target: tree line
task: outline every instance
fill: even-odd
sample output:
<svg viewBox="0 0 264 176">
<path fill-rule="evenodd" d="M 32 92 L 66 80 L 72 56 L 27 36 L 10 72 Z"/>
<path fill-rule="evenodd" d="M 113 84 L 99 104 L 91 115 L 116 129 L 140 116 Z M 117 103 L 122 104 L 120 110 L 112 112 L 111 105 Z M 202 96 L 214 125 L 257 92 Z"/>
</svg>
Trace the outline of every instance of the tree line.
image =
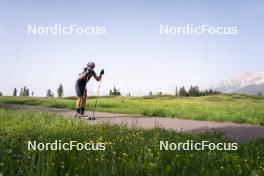
<svg viewBox="0 0 264 176">
<path fill-rule="evenodd" d="M 17 88 L 14 88 L 13 90 L 13 94 L 11 95 L 16 96 L 34 96 L 34 92 L 29 90 L 29 87 L 28 89 L 25 85 L 22 89 L 21 87 L 19 94 L 18 95 L 18 91 Z M 60 84 L 57 90 L 57 97 L 63 97 L 64 93 L 64 90 L 62 84 Z M 54 93 L 49 89 L 48 88 L 46 95 L 47 98 L 52 98 L 54 97 Z M 0 96 L 2 96 L 2 94 L 0 91 Z"/>
<path fill-rule="evenodd" d="M 64 90 L 62 84 L 60 84 L 57 90 L 57 97 L 60 98 L 64 96 Z M 48 88 L 46 95 L 47 98 L 53 98 L 54 97 L 54 93 L 49 89 Z"/>
<path fill-rule="evenodd" d="M 29 87 L 28 89 L 25 85 L 22 89 L 21 87 L 19 94 L 18 95 L 18 91 L 16 87 L 15 89 L 14 87 L 12 95 L 15 96 L 31 96 L 29 95 L 34 96 L 34 92 L 32 90 L 30 93 Z"/>
<path fill-rule="evenodd" d="M 203 96 L 212 95 L 221 94 L 221 92 L 216 90 L 211 89 L 201 90 L 200 90 L 198 86 L 192 86 L 187 90 L 183 85 L 178 91 L 178 87 L 176 87 L 175 92 L 175 96 L 188 97 Z M 153 96 L 154 95 L 152 91 L 150 91 L 149 94 L 149 96 Z M 156 96 L 157 95 L 163 95 L 163 93 L 161 92 L 157 92 Z"/>
<path fill-rule="evenodd" d="M 221 94 L 221 92 L 217 90 L 209 89 L 204 90 L 200 90 L 198 86 L 192 86 L 188 89 L 190 90 L 186 90 L 184 86 L 182 88 L 181 86 L 179 92 L 177 92 L 177 88 L 176 87 L 176 91 L 175 95 L 178 96 L 178 95 L 181 96 L 186 97 L 190 96 L 192 97 L 199 96 L 203 96 L 212 95 Z"/>
<path fill-rule="evenodd" d="M 220 91 L 211 89 L 201 90 L 200 89 L 198 86 L 192 86 L 188 89 L 186 89 L 183 85 L 178 91 L 178 87 L 176 87 L 175 92 L 175 96 L 188 97 L 188 96 L 192 97 L 199 96 L 203 96 L 212 95 L 221 94 L 221 92 Z M 114 86 L 113 89 L 110 89 L 109 94 L 109 96 L 120 96 L 121 94 L 120 90 Z M 150 91 L 149 94 L 149 96 L 153 96 L 154 95 L 152 91 Z M 163 95 L 163 93 L 158 91 L 156 95 Z M 129 94 L 126 96 L 130 96 L 130 91 Z"/>
</svg>

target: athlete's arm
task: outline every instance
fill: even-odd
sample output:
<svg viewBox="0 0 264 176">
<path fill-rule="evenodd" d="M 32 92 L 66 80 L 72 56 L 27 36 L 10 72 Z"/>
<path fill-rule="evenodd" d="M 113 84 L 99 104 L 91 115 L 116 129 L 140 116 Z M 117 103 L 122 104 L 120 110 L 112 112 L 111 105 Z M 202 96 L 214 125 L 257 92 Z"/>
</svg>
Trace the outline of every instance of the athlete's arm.
<svg viewBox="0 0 264 176">
<path fill-rule="evenodd" d="M 102 77 L 103 73 L 104 75 L 104 70 L 101 70 L 100 72 L 100 76 L 97 76 L 95 72 L 94 73 L 94 78 L 98 81 L 100 81 Z"/>
<path fill-rule="evenodd" d="M 101 73 L 100 76 L 97 76 L 95 72 L 94 74 L 94 78 L 98 81 L 100 81 L 102 77 Z"/>
</svg>

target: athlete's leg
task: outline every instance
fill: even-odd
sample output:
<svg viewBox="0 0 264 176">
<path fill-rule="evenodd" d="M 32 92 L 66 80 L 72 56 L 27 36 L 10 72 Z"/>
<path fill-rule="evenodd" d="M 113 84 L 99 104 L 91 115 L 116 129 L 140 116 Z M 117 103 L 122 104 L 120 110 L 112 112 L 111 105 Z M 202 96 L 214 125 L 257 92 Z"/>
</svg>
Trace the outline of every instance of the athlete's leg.
<svg viewBox="0 0 264 176">
<path fill-rule="evenodd" d="M 84 90 L 79 83 L 77 79 L 76 85 L 75 83 L 75 88 L 77 97 L 76 104 L 76 110 L 77 116 L 80 114 L 81 110 L 82 101 L 84 93 Z"/>
<path fill-rule="evenodd" d="M 85 114 L 84 113 L 86 105 L 87 93 L 87 89 L 85 89 L 84 94 L 82 98 L 81 109 L 81 114 Z"/>
<path fill-rule="evenodd" d="M 76 111 L 78 115 L 80 112 L 82 101 L 82 96 L 77 96 L 76 105 Z"/>
</svg>

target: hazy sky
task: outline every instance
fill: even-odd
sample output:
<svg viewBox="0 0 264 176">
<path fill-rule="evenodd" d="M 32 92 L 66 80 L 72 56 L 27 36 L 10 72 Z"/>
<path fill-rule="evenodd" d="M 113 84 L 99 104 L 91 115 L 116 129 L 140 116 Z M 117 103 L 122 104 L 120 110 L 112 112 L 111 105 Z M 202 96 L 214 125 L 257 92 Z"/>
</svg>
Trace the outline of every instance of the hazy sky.
<svg viewBox="0 0 264 176">
<path fill-rule="evenodd" d="M 184 85 L 198 85 L 202 88 L 206 88 L 219 81 L 230 77 L 244 71 L 253 71 L 262 69 L 264 64 L 264 50 L 263 46 L 264 36 L 264 26 L 263 22 L 264 16 L 264 1 L 260 0 L 223 1 L 201 0 L 168 1 L 156 0 L 129 0 L 70 1 L 55 1 L 51 0 L 39 1 L 5 1 L 1 0 L 0 5 L 0 57 L 1 61 L 0 72 L 0 90 L 5 95 L 11 95 L 14 87 L 20 88 L 25 85 L 35 92 L 35 95 L 44 96 L 48 88 L 55 92 L 60 82 L 64 85 L 65 95 L 75 95 L 74 85 L 79 73 L 89 60 L 96 62 L 96 71 L 99 72 L 101 68 L 106 68 L 102 86 L 104 94 L 108 93 L 110 86 L 117 85 L 125 95 L 130 90 L 124 91 L 130 87 L 131 95 L 137 95 L 147 94 L 150 88 L 156 90 L 161 89 L 165 92 L 174 92 L 174 87 Z M 27 25 L 53 26 L 54 24 L 88 26 L 106 26 L 106 35 L 89 36 L 81 35 L 27 35 Z M 160 34 L 160 24 L 175 26 L 190 24 L 198 25 L 227 26 L 238 26 L 238 35 L 171 35 L 165 36 Z M 89 93 L 94 95 L 95 80 L 89 84 Z"/>
</svg>

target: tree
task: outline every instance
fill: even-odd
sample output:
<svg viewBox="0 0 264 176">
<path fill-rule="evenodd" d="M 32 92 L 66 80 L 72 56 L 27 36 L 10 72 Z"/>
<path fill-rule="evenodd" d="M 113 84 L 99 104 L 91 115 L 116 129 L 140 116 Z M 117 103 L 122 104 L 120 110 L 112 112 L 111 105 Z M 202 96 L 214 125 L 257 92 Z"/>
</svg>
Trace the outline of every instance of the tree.
<svg viewBox="0 0 264 176">
<path fill-rule="evenodd" d="M 60 84 L 58 90 L 57 88 L 57 93 L 58 97 L 63 97 L 63 88 L 62 84 Z"/>
<path fill-rule="evenodd" d="M 54 97 L 54 93 L 49 89 L 48 88 L 46 96 L 47 98 L 51 98 Z"/>
<path fill-rule="evenodd" d="M 114 86 L 113 90 L 110 89 L 109 93 L 110 97 L 111 95 L 116 96 L 120 96 L 121 94 L 121 92 Z"/>
<path fill-rule="evenodd" d="M 27 90 L 26 86 L 24 86 L 23 91 L 23 96 L 26 96 L 27 94 Z"/>
<path fill-rule="evenodd" d="M 25 96 L 29 96 L 30 95 L 29 90 L 30 89 L 26 89 L 25 94 Z"/>
<path fill-rule="evenodd" d="M 25 86 L 24 87 L 20 89 L 19 97 L 20 96 L 29 96 L 30 95 L 29 91 L 30 92 L 28 88 Z"/>
<path fill-rule="evenodd" d="M 117 90 L 115 86 L 114 85 L 113 92 L 116 93 L 117 91 Z"/>
<path fill-rule="evenodd" d="M 17 96 L 17 89 L 15 87 L 13 91 L 13 96 Z"/>
<path fill-rule="evenodd" d="M 208 95 L 212 95 L 221 94 L 221 92 L 217 90 L 209 89 L 210 90 L 205 90 L 203 93 L 203 95 L 206 95 L 204 96 Z"/>
<path fill-rule="evenodd" d="M 23 96 L 23 88 L 21 88 L 20 91 L 19 96 Z"/>
<path fill-rule="evenodd" d="M 179 96 L 188 96 L 188 94 L 184 86 L 182 87 L 181 87 L 179 92 Z"/>
<path fill-rule="evenodd" d="M 175 95 L 177 98 L 178 94 L 178 89 L 176 85 Z"/>
<path fill-rule="evenodd" d="M 119 96 L 121 95 L 120 91 L 114 86 L 114 95 Z"/>
<path fill-rule="evenodd" d="M 262 92 L 258 92 L 257 95 L 258 96 L 262 96 Z"/>
<path fill-rule="evenodd" d="M 31 94 L 32 98 L 34 96 L 34 92 L 32 90 Z"/>
<path fill-rule="evenodd" d="M 200 91 L 198 86 L 191 86 L 191 87 L 188 92 L 188 95 L 191 96 L 200 96 Z"/>
<path fill-rule="evenodd" d="M 0 96 L 3 96 L 2 92 L 0 92 Z"/>
<path fill-rule="evenodd" d="M 205 91 L 200 91 L 200 96 L 205 96 L 205 94 L 206 96 Z"/>
<path fill-rule="evenodd" d="M 151 90 L 149 93 L 149 96 L 153 96 L 153 92 Z"/>
</svg>

